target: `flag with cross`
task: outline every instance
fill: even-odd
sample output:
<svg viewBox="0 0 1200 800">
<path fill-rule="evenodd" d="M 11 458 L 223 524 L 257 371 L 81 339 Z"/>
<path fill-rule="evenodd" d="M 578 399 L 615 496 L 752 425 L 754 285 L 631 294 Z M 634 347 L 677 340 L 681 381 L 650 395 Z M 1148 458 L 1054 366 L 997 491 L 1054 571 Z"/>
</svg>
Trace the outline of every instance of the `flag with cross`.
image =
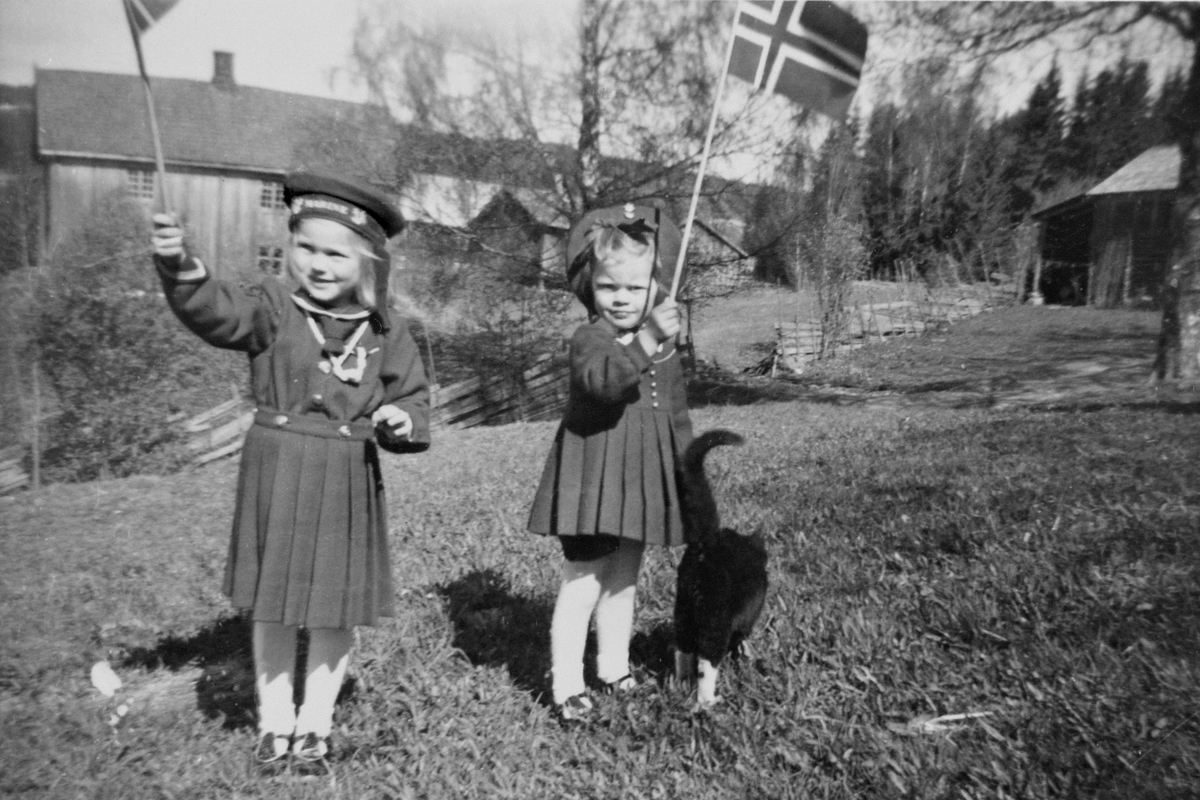
<svg viewBox="0 0 1200 800">
<path fill-rule="evenodd" d="M 740 5 L 735 26 L 728 70 L 731 74 L 767 91 L 778 93 L 806 107 L 835 118 L 844 118 L 860 81 L 867 45 L 867 29 L 850 14 L 830 2 L 786 0 L 747 0 Z"/>
<path fill-rule="evenodd" d="M 179 0 L 122 0 L 123 8 L 128 22 L 142 80 L 156 164 L 156 202 L 161 210 L 169 210 L 170 204 L 167 194 L 165 162 L 158 127 L 150 81 L 145 65 L 140 38 L 144 33 L 176 4 Z"/>
</svg>

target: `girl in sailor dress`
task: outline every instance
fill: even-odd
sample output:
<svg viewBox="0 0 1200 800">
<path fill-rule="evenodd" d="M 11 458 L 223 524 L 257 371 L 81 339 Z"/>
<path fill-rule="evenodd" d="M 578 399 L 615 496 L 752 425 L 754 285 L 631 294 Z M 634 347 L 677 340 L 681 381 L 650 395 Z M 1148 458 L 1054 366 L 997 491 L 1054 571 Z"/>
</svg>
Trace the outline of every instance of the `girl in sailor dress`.
<svg viewBox="0 0 1200 800">
<path fill-rule="evenodd" d="M 246 290 L 212 276 L 202 262 L 185 253 L 182 231 L 171 215 L 155 215 L 154 258 L 169 304 L 181 321 L 209 344 L 247 353 L 256 412 L 242 451 L 234 520 L 223 588 L 236 608 L 247 610 L 252 620 L 259 731 L 253 758 L 264 775 L 292 766 L 303 773 L 325 771 L 335 701 L 348 665 L 354 628 L 393 614 L 393 591 L 387 544 L 387 510 L 376 445 L 393 452 L 414 454 L 429 447 L 429 390 L 417 348 L 404 326 L 390 324 L 386 307 L 389 258 L 384 245 L 404 224 L 385 196 L 368 187 L 334 177 L 301 172 L 287 176 L 284 198 L 291 210 L 288 269 L 299 288 L 294 292 L 272 278 Z M 303 703 L 297 710 L 292 699 L 298 628 L 310 632 Z"/>
<path fill-rule="evenodd" d="M 607 691 L 623 691 L 637 686 L 628 665 L 637 580 L 645 545 L 675 546 L 684 544 L 678 496 L 677 465 L 692 436 L 679 353 L 673 342 L 680 329 L 678 309 L 659 281 L 663 269 L 672 269 L 681 244 L 678 228 L 657 208 L 629 204 L 586 213 L 567 238 L 568 283 L 590 314 L 590 321 L 576 330 L 570 342 L 570 385 L 567 407 L 553 443 L 530 513 L 529 528 L 534 533 L 559 536 L 565 558 L 551 626 L 551 677 L 553 700 L 562 719 L 586 719 L 593 707 L 585 687 L 583 661 L 589 621 L 594 613 L 597 643 L 597 676 Z"/>
</svg>

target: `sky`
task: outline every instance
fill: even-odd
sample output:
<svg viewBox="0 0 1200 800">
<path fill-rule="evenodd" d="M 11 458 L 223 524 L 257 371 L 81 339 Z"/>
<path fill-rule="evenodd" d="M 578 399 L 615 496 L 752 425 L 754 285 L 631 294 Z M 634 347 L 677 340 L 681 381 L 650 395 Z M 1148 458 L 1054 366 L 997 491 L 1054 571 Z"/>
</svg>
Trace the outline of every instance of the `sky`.
<svg viewBox="0 0 1200 800">
<path fill-rule="evenodd" d="M 572 38 L 578 12 L 578 0 L 182 0 L 142 37 L 145 59 L 150 76 L 211 80 L 214 50 L 233 52 L 235 80 L 240 84 L 348 100 L 365 100 L 365 89 L 353 81 L 348 67 L 353 31 L 359 12 L 381 4 L 445 24 L 474 26 L 502 38 L 519 34 L 525 55 L 556 57 L 563 42 Z M 32 84 L 35 67 L 136 74 L 136 58 L 120 0 L 0 0 L 0 84 Z M 900 74 L 905 63 L 922 52 L 920 44 L 877 29 L 872 33 L 859 108 L 887 94 L 885 84 Z M 1007 114 L 1024 104 L 1035 82 L 1047 73 L 1054 50 L 1048 47 L 1003 63 L 993 72 L 991 97 L 994 110 Z M 1060 52 L 1064 92 L 1069 97 L 1084 66 L 1093 74 L 1116 55 L 1115 51 L 1089 55 Z M 1135 42 L 1129 56 L 1151 60 L 1151 75 L 1157 80 L 1180 57 L 1157 41 Z M 869 19 L 872 5 L 859 5 L 860 16 Z M 856 3 L 845 4 L 853 13 Z"/>
<path fill-rule="evenodd" d="M 359 10 L 381 0 L 181 0 L 142 37 L 144 56 L 150 76 L 209 80 L 212 76 L 214 50 L 234 53 L 234 80 L 244 85 L 351 100 L 363 100 L 366 92 L 352 84 L 347 73 L 353 30 Z M 26 85 L 33 83 L 34 67 L 137 74 L 136 56 L 120 0 L 0 0 L 0 83 Z M 512 30 L 515 20 L 522 20 L 528 38 L 549 40 L 571 30 L 576 4 L 574 0 L 416 0 L 408 5 L 448 21 L 469 21 L 500 33 Z"/>
</svg>

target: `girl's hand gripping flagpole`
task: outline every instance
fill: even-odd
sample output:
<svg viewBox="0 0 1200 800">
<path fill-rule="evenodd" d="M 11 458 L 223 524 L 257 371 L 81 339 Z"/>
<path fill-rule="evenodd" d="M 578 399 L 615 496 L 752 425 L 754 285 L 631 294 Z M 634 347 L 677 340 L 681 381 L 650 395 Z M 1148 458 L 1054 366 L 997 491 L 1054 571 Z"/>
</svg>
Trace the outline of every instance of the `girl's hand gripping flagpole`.
<svg viewBox="0 0 1200 800">
<path fill-rule="evenodd" d="M 675 300 L 683 267 L 686 261 L 687 250 L 709 154 L 723 94 L 724 86 L 728 71 L 735 38 L 732 26 L 720 78 L 718 83 L 692 196 L 682 235 L 682 239 L 668 299 Z M 740 1 L 734 4 L 734 27 L 741 4 Z"/>
<path fill-rule="evenodd" d="M 142 79 L 157 169 L 157 180 L 156 209 L 169 214 L 171 205 L 167 193 L 165 164 L 149 78 L 145 66 L 139 36 L 172 7 L 179 0 L 122 0 L 123 6 L 133 39 L 140 75 Z"/>
</svg>

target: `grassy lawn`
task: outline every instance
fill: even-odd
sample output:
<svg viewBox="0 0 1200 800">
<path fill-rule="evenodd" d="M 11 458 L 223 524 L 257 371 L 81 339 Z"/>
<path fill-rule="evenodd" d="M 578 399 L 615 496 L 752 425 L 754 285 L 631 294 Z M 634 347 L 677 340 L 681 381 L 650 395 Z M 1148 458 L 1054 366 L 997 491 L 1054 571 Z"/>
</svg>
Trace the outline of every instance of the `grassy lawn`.
<svg viewBox="0 0 1200 800">
<path fill-rule="evenodd" d="M 736 372 L 754 364 L 769 354 L 776 339 L 776 326 L 780 324 L 821 319 L 814 291 L 807 289 L 796 291 L 787 288 L 760 286 L 742 290 L 730 296 L 711 300 L 695 309 L 692 329 L 697 358 L 716 363 L 723 369 Z M 855 281 L 851 289 L 850 306 L 856 306 L 908 300 L 920 304 L 927 302 L 927 290 L 923 285 L 873 281 Z M 942 298 L 953 299 L 966 295 L 981 299 L 1002 299 L 998 289 L 993 295 L 987 287 L 944 287 L 937 292 Z"/>
<path fill-rule="evenodd" d="M 1067 412 L 827 405 L 773 400 L 765 388 L 693 412 L 697 428 L 732 427 L 748 437 L 746 447 L 713 452 L 712 471 L 727 524 L 765 534 L 772 557 L 770 596 L 749 657 L 723 671 L 716 710 L 699 716 L 668 682 L 675 553 L 653 552 L 643 571 L 633 650 L 644 685 L 628 697 L 600 699 L 601 720 L 582 728 L 561 728 L 547 705 L 548 631 L 559 560 L 557 545 L 523 532 L 525 516 L 555 425 L 542 423 L 444 433 L 426 456 L 386 460 L 399 617 L 360 633 L 350 682 L 335 717 L 335 781 L 265 784 L 247 776 L 254 696 L 243 623 L 227 614 L 219 589 L 236 466 L 229 461 L 177 476 L 57 486 L 0 500 L 0 593 L 6 612 L 0 635 L 0 795 L 20 797 L 671 798 L 1193 797 L 1200 782 L 1200 510 L 1199 415 L 1155 408 Z M 866 358 L 898 361 L 884 382 L 931 383 L 968 353 L 1016 368 L 1053 332 L 1033 325 L 1003 326 L 999 316 L 861 354 L 840 369 L 885 375 Z M 1132 316 L 1093 313 L 1052 327 L 1095 343 L 1145 337 Z M 87 668 L 100 657 L 114 663 L 130 710 L 116 727 L 109 724 L 115 705 L 90 687 Z"/>
<path fill-rule="evenodd" d="M 869 389 L 906 392 L 939 391 L 976 388 L 991 383 L 1052 377 L 1060 365 L 1082 359 L 1140 359 L 1144 365 L 1141 380 L 1149 375 L 1161 321 L 1160 312 L 1108 310 L 1079 307 L 1046 307 L 1022 306 L 1002 309 L 957 322 L 948 328 L 917 337 L 903 337 L 863 349 L 849 359 L 836 359 L 811 365 L 797 382 L 810 385 L 825 383 Z"/>
</svg>

